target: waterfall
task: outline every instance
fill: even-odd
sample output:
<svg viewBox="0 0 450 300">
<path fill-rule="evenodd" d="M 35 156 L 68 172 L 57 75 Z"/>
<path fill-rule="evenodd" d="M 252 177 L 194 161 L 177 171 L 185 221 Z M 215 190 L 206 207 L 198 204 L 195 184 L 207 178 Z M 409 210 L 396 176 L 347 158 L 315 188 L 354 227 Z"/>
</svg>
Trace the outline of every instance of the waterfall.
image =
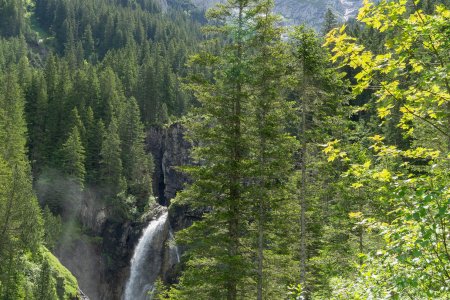
<svg viewBox="0 0 450 300">
<path fill-rule="evenodd" d="M 176 259 L 175 264 L 180 263 L 180 256 L 178 247 L 176 243 L 175 244 L 175 240 L 172 229 L 170 229 L 169 232 L 169 239 L 171 243 L 170 242 L 171 259 L 172 257 Z"/>
<path fill-rule="evenodd" d="M 153 284 L 159 275 L 161 268 L 161 254 L 166 236 L 167 232 L 167 221 L 168 213 L 166 212 L 157 219 L 152 220 L 144 231 L 136 247 L 131 261 L 130 276 L 125 288 L 123 300 L 144 300 L 153 298 L 150 295 L 154 288 Z"/>
</svg>

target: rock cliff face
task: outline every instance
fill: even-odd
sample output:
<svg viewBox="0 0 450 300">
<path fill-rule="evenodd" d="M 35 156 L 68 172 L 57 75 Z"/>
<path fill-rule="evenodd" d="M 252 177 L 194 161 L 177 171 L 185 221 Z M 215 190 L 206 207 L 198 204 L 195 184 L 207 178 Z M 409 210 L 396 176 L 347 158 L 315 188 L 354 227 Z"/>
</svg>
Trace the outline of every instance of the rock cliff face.
<svg viewBox="0 0 450 300">
<path fill-rule="evenodd" d="M 153 179 L 153 190 L 160 204 L 166 206 L 170 205 L 170 199 L 174 198 L 177 192 L 183 188 L 188 179 L 186 175 L 176 169 L 176 167 L 190 164 L 191 160 L 189 155 L 190 145 L 184 138 L 184 131 L 180 124 L 176 123 L 167 128 L 156 127 L 149 130 L 147 134 L 146 144 L 148 152 L 152 153 L 154 159 L 155 167 Z"/>
<path fill-rule="evenodd" d="M 189 154 L 192 146 L 184 138 L 184 130 L 180 124 L 176 123 L 166 128 L 153 128 L 148 131 L 146 143 L 148 150 L 153 155 L 155 166 L 155 172 L 153 178 L 153 185 L 155 196 L 158 197 L 158 202 L 162 205 L 168 206 L 178 191 L 182 190 L 189 181 L 188 177 L 177 169 L 177 167 L 189 165 L 194 163 Z M 171 228 L 175 231 L 185 228 L 191 225 L 193 221 L 198 220 L 201 216 L 203 212 L 198 210 L 194 210 L 187 206 L 178 206 L 170 206 L 169 216 Z"/>
<path fill-rule="evenodd" d="M 330 8 L 341 21 L 345 21 L 355 16 L 362 5 L 362 0 L 275 0 L 275 11 L 283 16 L 286 24 L 306 24 L 316 29 L 320 29 L 323 21 L 326 10 Z M 204 9 L 209 8 L 218 2 L 225 0 L 191 0 L 194 5 Z"/>
</svg>

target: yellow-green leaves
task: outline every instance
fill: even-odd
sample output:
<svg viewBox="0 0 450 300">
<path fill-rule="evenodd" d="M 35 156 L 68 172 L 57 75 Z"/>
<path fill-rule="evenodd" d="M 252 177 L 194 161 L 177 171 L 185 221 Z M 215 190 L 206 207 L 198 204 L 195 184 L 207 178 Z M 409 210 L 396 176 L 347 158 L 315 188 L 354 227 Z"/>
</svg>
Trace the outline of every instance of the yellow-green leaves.
<svg viewBox="0 0 450 300">
<path fill-rule="evenodd" d="M 377 172 L 376 172 L 372 175 L 373 179 L 380 181 L 388 182 L 391 181 L 392 177 L 391 171 L 390 173 L 387 169 L 382 169 L 381 171 Z"/>
<path fill-rule="evenodd" d="M 437 159 L 440 155 L 440 151 L 421 147 L 417 147 L 417 148 L 407 150 L 402 152 L 402 154 L 405 158 L 418 159 Z"/>
<path fill-rule="evenodd" d="M 417 127 L 430 129 L 442 137 L 448 135 L 449 120 L 445 119 L 449 112 L 447 105 L 450 101 L 450 74 L 449 35 L 446 29 L 450 20 L 450 13 L 448 9 L 442 6 L 437 6 L 435 15 L 428 15 L 419 9 L 407 12 L 407 0 L 397 0 L 395 1 L 382 1 L 376 5 L 368 1 L 364 1 L 364 5 L 358 16 L 358 20 L 380 32 L 388 31 L 385 40 L 385 47 L 383 53 L 375 54 L 368 50 L 347 33 L 344 26 L 339 30 L 333 30 L 328 34 L 326 44 L 333 46 L 333 61 L 339 62 L 341 66 L 347 66 L 356 70 L 356 82 L 352 87 L 352 91 L 356 96 L 368 89 L 375 90 L 378 104 L 376 108 L 378 116 L 382 121 L 390 118 L 393 108 L 400 112 L 400 116 L 397 120 L 397 126 L 403 130 L 405 135 L 414 138 L 417 132 Z"/>
<path fill-rule="evenodd" d="M 367 105 L 376 112 L 381 125 L 377 135 L 357 141 L 353 140 L 356 145 L 338 145 L 342 149 L 347 147 L 358 151 L 347 151 L 344 176 L 357 195 L 369 190 L 372 198 L 389 207 L 387 216 L 377 216 L 373 223 L 358 211 L 348 214 L 351 219 L 363 219 L 359 224 L 368 225 L 384 235 L 386 246 L 377 255 L 364 261 L 367 265 L 361 264 L 361 280 L 356 289 L 362 292 L 357 297 L 383 299 L 391 298 L 394 292 L 396 298 L 427 299 L 446 299 L 450 296 L 447 270 L 450 258 L 450 253 L 447 249 L 447 237 L 443 232 L 448 232 L 450 211 L 449 188 L 450 177 L 448 171 L 450 153 L 450 10 L 441 5 L 436 6 L 434 14 L 427 14 L 419 8 L 419 1 L 397 0 L 382 0 L 377 4 L 365 0 L 357 19 L 384 41 L 384 47 L 376 48 L 367 43 L 367 48 L 359 44 L 345 29 L 330 31 L 326 44 L 332 46 L 333 60 L 342 66 L 354 69 L 352 92 L 357 95 L 373 91 L 374 101 Z M 328 144 L 325 149 L 330 161 L 337 160 L 341 151 L 335 141 Z M 392 131 L 401 133 L 393 137 Z M 349 298 L 356 299 L 354 292 Z M 355 112 L 363 110 L 361 105 Z"/>
<path fill-rule="evenodd" d="M 343 151 L 342 151 L 338 148 L 336 148 L 336 146 L 339 142 L 339 140 L 334 140 L 325 145 L 325 147 L 323 151 L 328 157 L 328 162 L 332 162 L 339 158 L 343 160 L 347 160 L 347 153 Z"/>
<path fill-rule="evenodd" d="M 382 119 L 386 118 L 387 116 L 391 114 L 391 109 L 395 107 L 392 104 L 385 107 L 380 107 L 377 109 L 378 113 L 378 116 Z"/>
<path fill-rule="evenodd" d="M 353 219 L 361 219 L 363 216 L 362 212 L 350 212 L 349 215 L 350 218 Z"/>
</svg>

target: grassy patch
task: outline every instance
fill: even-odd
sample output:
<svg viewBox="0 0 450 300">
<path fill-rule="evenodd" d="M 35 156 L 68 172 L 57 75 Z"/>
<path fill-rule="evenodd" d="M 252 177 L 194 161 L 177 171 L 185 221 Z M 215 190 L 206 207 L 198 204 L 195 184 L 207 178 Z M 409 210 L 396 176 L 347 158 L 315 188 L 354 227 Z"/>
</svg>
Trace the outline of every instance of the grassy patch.
<svg viewBox="0 0 450 300">
<path fill-rule="evenodd" d="M 42 251 L 43 256 L 47 259 L 52 269 L 52 273 L 55 278 L 57 282 L 62 282 L 63 286 L 64 299 L 66 300 L 74 299 L 78 299 L 78 284 L 76 279 L 68 269 L 62 265 L 60 261 L 47 249 L 43 246 Z"/>
</svg>

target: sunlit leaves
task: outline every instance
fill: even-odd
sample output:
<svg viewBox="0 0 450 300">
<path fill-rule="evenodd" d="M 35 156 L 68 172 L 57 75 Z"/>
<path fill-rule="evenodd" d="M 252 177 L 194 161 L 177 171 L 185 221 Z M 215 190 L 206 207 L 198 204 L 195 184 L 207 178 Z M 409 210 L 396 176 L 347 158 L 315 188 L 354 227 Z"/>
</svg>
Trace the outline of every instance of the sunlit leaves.
<svg viewBox="0 0 450 300">
<path fill-rule="evenodd" d="M 339 142 L 339 140 L 335 140 L 331 142 L 330 141 L 327 145 L 326 143 L 324 150 L 323 148 L 323 152 L 328 156 L 328 162 L 332 162 L 339 158 L 344 160 L 347 159 L 347 154 L 345 151 L 341 151 L 338 147 L 337 149 L 336 147 Z"/>
<path fill-rule="evenodd" d="M 384 32 L 386 37 L 384 47 L 379 53 L 374 53 L 360 45 L 344 29 L 329 32 L 327 40 L 333 51 L 333 61 L 355 70 L 353 93 L 357 95 L 368 89 L 375 90 L 375 108 L 381 123 L 393 122 L 409 140 L 408 147 L 390 146 L 383 135 L 375 135 L 370 138 L 373 156 L 365 163 L 358 157 L 347 156 L 348 169 L 343 175 L 352 180 L 351 187 L 357 190 L 371 186 L 375 197 L 391 206 L 391 211 L 386 218 L 365 219 L 367 228 L 383 236 L 386 246 L 374 255 L 367 256 L 366 264 L 361 264 L 361 275 L 351 283 L 341 282 L 336 289 L 337 298 L 370 299 L 444 299 L 449 297 L 450 285 L 448 238 L 450 214 L 448 163 L 450 115 L 450 52 L 449 10 L 443 6 L 437 6 L 434 14 L 428 15 L 418 8 L 418 1 L 396 0 L 392 1 L 382 1 L 376 5 L 366 0 L 359 13 L 358 20 L 378 32 Z M 333 141 L 324 149 L 333 162 L 341 151 Z M 360 217 L 356 211 L 351 217 Z M 398 117 L 393 116 L 394 109 Z M 346 145 L 339 145 L 344 150 Z"/>
<path fill-rule="evenodd" d="M 443 106 L 448 104 L 450 100 L 449 80 L 450 66 L 450 58 L 448 54 L 449 44 L 449 31 L 445 29 L 448 23 L 450 14 L 448 9 L 441 6 L 436 7 L 436 15 L 427 15 L 416 7 L 412 12 L 407 11 L 406 0 L 397 1 L 382 1 L 376 6 L 371 2 L 365 1 L 357 19 L 380 32 L 390 32 L 385 41 L 385 52 L 377 55 L 356 43 L 355 39 L 347 34 L 344 27 L 339 31 L 335 29 L 328 34 L 327 44 L 333 47 L 333 61 L 349 66 L 358 72 L 354 77 L 357 81 L 353 86 L 353 93 L 358 94 L 369 88 L 375 89 L 381 106 L 377 108 L 379 117 L 383 119 L 388 117 L 392 108 L 399 102 L 402 115 L 398 126 L 404 130 L 406 135 L 413 136 L 415 131 L 414 127 L 419 125 L 432 127 L 437 130 L 442 136 L 445 132 L 442 124 L 436 120 L 443 116 L 444 110 Z M 414 83 L 406 84 L 411 81 L 411 74 L 415 74 Z"/>
</svg>

